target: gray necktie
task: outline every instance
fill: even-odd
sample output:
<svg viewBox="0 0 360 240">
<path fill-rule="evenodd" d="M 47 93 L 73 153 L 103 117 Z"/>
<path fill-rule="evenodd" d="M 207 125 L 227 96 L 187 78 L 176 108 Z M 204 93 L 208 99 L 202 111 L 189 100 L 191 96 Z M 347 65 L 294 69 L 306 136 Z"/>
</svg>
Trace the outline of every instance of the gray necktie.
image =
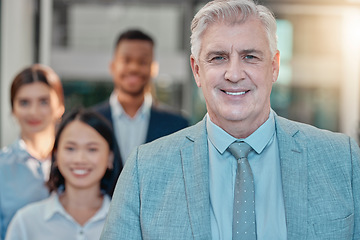
<svg viewBox="0 0 360 240">
<path fill-rule="evenodd" d="M 235 184 L 234 195 L 233 218 L 233 226 L 232 230 L 233 240 L 237 239 L 246 240 L 255 240 L 256 238 L 255 204 L 255 200 L 254 185 L 253 176 L 247 157 L 248 154 L 252 149 L 247 143 L 243 142 L 234 142 L 228 148 L 230 152 L 237 160 L 237 168 Z"/>
</svg>

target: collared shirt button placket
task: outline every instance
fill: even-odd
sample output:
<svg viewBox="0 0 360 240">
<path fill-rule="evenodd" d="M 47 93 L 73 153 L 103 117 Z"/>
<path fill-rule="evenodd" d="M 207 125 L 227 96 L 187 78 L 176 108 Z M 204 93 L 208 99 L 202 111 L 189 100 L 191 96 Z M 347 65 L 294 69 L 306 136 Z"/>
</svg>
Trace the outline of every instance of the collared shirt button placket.
<svg viewBox="0 0 360 240">
<path fill-rule="evenodd" d="M 86 240 L 84 232 L 84 230 L 85 229 L 81 228 L 78 230 L 77 239 L 78 240 Z"/>
</svg>

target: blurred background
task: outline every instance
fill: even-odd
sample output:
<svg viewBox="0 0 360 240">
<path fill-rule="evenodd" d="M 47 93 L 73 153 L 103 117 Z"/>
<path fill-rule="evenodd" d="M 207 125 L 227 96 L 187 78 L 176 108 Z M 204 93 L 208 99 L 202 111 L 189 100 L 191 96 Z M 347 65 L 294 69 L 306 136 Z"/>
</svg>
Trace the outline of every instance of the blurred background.
<svg viewBox="0 0 360 240">
<path fill-rule="evenodd" d="M 76 106 L 90 106 L 108 98 L 112 89 L 112 82 L 109 72 L 109 66 L 116 38 L 120 32 L 129 28 L 138 28 L 150 34 L 156 40 L 156 59 L 159 64 L 159 74 L 153 81 L 157 100 L 183 112 L 194 123 L 200 120 L 206 112 L 204 100 L 193 79 L 189 63 L 190 47 L 190 23 L 196 11 L 208 1 L 197 0 L 1 0 L 0 5 L 1 14 L 0 25 L 1 44 L 0 49 L 0 146 L 9 145 L 18 135 L 18 130 L 11 113 L 9 97 L 10 84 L 16 72 L 34 62 L 39 62 L 50 66 L 59 74 L 64 86 L 67 111 Z M 360 95 L 360 0 L 264 0 L 260 1 L 274 11 L 278 22 L 279 49 L 281 53 L 281 64 L 279 80 L 274 86 L 271 98 L 273 109 L 280 115 L 295 120 L 333 131 L 346 133 L 359 141 Z"/>
</svg>

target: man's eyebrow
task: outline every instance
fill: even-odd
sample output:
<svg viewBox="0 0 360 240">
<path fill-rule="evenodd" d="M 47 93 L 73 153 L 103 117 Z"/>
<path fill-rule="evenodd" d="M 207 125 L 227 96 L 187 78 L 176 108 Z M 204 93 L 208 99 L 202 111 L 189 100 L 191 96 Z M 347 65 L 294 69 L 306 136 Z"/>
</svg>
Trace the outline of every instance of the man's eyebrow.
<svg viewBox="0 0 360 240">
<path fill-rule="evenodd" d="M 244 49 L 240 51 L 239 52 L 239 53 L 244 54 L 253 54 L 262 55 L 260 56 L 264 55 L 262 51 L 254 49 Z"/>
<path fill-rule="evenodd" d="M 243 49 L 239 51 L 237 51 L 241 54 L 256 54 L 262 56 L 265 54 L 261 51 L 256 49 L 250 48 L 252 49 Z M 208 58 L 212 56 L 218 56 L 227 55 L 228 53 L 227 51 L 223 51 L 223 50 L 218 51 L 214 50 L 216 51 L 211 51 L 206 54 L 206 58 Z"/>
<path fill-rule="evenodd" d="M 208 57 L 212 56 L 224 55 L 228 54 L 226 51 L 211 51 L 206 54 L 206 58 L 210 58 Z"/>
</svg>

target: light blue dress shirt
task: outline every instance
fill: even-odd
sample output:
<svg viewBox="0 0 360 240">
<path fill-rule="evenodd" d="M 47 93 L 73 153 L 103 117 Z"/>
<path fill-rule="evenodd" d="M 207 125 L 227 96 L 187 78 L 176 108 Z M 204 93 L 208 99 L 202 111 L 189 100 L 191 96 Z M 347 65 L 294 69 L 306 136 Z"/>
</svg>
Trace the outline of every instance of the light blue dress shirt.
<svg viewBox="0 0 360 240">
<path fill-rule="evenodd" d="M 4 239 L 7 227 L 11 219 L 17 210 L 30 203 L 44 199 L 50 195 L 45 183 L 48 179 L 50 170 L 51 160 L 40 161 L 34 158 L 26 151 L 26 147 L 24 141 L 19 139 L 9 147 L 5 147 L 0 153 L 0 239 Z"/>
<path fill-rule="evenodd" d="M 49 240 L 98 240 L 100 236 L 107 214 L 110 204 L 110 200 L 109 196 L 105 195 L 101 208 L 96 212 L 94 216 L 89 219 L 83 226 L 77 223 L 64 209 L 59 200 L 58 196 L 55 192 L 47 199 L 34 203 L 28 205 L 17 212 L 10 224 L 8 230 L 6 237 L 6 240 Z"/>
<path fill-rule="evenodd" d="M 145 143 L 147 135 L 149 122 L 150 118 L 150 112 L 152 103 L 152 99 L 151 94 L 145 95 L 144 103 L 142 105 L 139 109 L 134 117 L 131 117 L 126 114 L 118 100 L 115 90 L 111 95 L 109 101 L 111 109 L 114 131 L 119 147 L 122 161 L 124 166 L 126 160 L 133 149 L 141 144 Z"/>
<path fill-rule="evenodd" d="M 242 140 L 248 143 L 255 151 L 250 152 L 248 156 L 249 162 L 253 173 L 255 186 L 255 205 L 257 232 L 257 240 L 286 240 L 286 227 L 285 210 L 282 189 L 280 162 L 277 139 L 275 133 L 275 123 L 273 110 L 271 111 L 268 120 L 247 138 Z M 208 143 L 209 149 L 209 164 L 210 170 L 209 174 L 210 182 L 211 222 L 212 236 L 214 240 L 225 240 L 232 239 L 232 225 L 234 188 L 237 164 L 236 160 L 227 150 L 228 146 L 237 139 L 233 137 L 212 122 L 208 115 L 207 120 Z"/>
</svg>

